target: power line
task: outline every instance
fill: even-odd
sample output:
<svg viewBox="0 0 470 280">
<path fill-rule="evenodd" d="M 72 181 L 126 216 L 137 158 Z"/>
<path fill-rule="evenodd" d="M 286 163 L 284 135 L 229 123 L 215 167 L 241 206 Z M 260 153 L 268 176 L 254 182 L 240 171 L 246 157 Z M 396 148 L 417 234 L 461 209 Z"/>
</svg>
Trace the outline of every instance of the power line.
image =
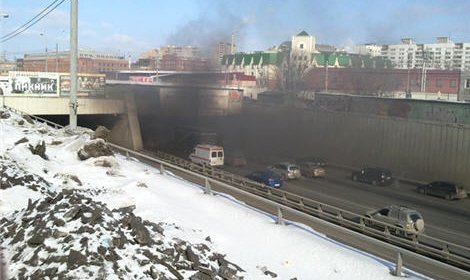
<svg viewBox="0 0 470 280">
<path fill-rule="evenodd" d="M 26 23 L 16 29 L 8 34 L 2 37 L 0 43 L 3 43 L 14 38 L 15 37 L 21 34 L 28 29 L 38 22 L 54 10 L 66 0 L 62 0 L 58 3 L 56 3 L 60 0 L 55 0 L 34 17 Z M 49 7 L 54 6 L 51 8 Z"/>
<path fill-rule="evenodd" d="M 4 39 L 4 38 L 8 37 L 17 32 L 31 22 L 41 15 L 43 13 L 59 0 L 55 0 L 34 17 L 30 20 L 24 24 L 13 31 L 7 34 L 3 35 L 0 39 Z"/>
</svg>

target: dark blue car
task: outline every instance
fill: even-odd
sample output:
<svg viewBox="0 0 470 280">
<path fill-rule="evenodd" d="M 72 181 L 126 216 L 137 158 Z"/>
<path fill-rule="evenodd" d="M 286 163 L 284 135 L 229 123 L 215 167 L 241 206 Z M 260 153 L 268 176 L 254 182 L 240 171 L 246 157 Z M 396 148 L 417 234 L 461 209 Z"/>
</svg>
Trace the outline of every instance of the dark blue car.
<svg viewBox="0 0 470 280">
<path fill-rule="evenodd" d="M 249 174 L 245 176 L 247 178 L 266 185 L 271 187 L 278 188 L 282 186 L 282 177 L 275 173 L 269 170 L 263 170 L 259 171 L 256 171 Z"/>
</svg>

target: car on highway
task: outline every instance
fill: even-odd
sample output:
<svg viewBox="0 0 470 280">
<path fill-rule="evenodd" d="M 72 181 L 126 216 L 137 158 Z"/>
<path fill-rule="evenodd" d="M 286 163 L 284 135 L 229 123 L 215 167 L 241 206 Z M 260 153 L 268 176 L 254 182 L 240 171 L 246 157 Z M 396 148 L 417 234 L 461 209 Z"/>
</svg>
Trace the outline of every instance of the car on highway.
<svg viewBox="0 0 470 280">
<path fill-rule="evenodd" d="M 319 157 L 309 156 L 307 157 L 303 157 L 297 160 L 297 161 L 299 164 L 303 162 L 310 162 L 315 164 L 318 166 L 323 167 L 327 166 L 327 161 L 324 159 Z"/>
<path fill-rule="evenodd" d="M 416 210 L 403 206 L 394 205 L 390 205 L 381 209 L 368 211 L 365 215 L 370 220 L 366 220 L 366 225 L 380 227 L 384 227 L 383 223 L 395 226 L 398 229 L 388 229 L 392 232 L 396 234 L 405 236 L 411 234 L 419 234 L 424 232 L 424 220 L 421 214 Z M 383 222 L 381 223 L 376 223 L 376 221 Z"/>
<path fill-rule="evenodd" d="M 281 176 L 277 174 L 270 170 L 258 170 L 260 171 L 255 171 L 245 176 L 247 178 L 254 181 L 261 183 L 265 184 L 264 185 L 276 188 L 280 188 L 283 184 L 283 180 Z"/>
<path fill-rule="evenodd" d="M 270 170 L 281 176 L 282 178 L 286 180 L 290 180 L 297 179 L 301 177 L 301 172 L 299 166 L 293 163 L 287 162 L 282 162 L 266 167 Z"/>
<path fill-rule="evenodd" d="M 448 200 L 459 199 L 465 199 L 468 195 L 467 193 L 461 185 L 452 182 L 442 181 L 435 181 L 428 184 L 422 185 L 417 188 L 418 193 L 425 195 L 430 195 L 444 198 Z"/>
<path fill-rule="evenodd" d="M 299 167 L 300 169 L 301 175 L 310 178 L 316 178 L 325 177 L 326 173 L 325 169 L 319 165 L 315 162 L 305 161 L 307 162 L 303 162 L 299 163 Z"/>
<path fill-rule="evenodd" d="M 368 183 L 374 185 L 386 186 L 391 184 L 393 181 L 392 173 L 388 170 L 380 168 L 368 167 L 364 168 L 363 167 L 360 171 L 356 171 L 352 172 L 352 180 L 357 181 Z"/>
</svg>

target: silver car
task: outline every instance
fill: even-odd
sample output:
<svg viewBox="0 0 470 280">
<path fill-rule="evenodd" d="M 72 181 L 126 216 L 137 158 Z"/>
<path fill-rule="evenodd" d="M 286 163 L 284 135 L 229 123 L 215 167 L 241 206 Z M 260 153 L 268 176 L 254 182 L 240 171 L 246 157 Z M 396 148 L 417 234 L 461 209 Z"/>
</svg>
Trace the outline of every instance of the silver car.
<svg viewBox="0 0 470 280">
<path fill-rule="evenodd" d="M 295 164 L 287 162 L 283 162 L 267 167 L 271 170 L 282 177 L 286 180 L 290 180 L 297 179 L 301 177 L 301 172 L 299 166 Z"/>
<path fill-rule="evenodd" d="M 308 178 L 314 178 L 325 177 L 326 172 L 324 168 L 320 166 L 319 165 L 318 163 L 314 162 L 301 162 L 299 165 L 300 171 L 302 175 Z"/>
<path fill-rule="evenodd" d="M 404 230 L 396 230 L 396 233 L 400 235 L 417 234 L 424 232 L 424 220 L 421 214 L 417 211 L 413 209 L 402 206 L 392 205 L 381 209 L 377 210 L 368 211 L 365 216 L 371 219 L 370 221 L 367 221 L 369 225 L 380 226 L 384 226 L 379 223 L 374 223 L 374 221 L 378 221 L 395 226 Z"/>
</svg>

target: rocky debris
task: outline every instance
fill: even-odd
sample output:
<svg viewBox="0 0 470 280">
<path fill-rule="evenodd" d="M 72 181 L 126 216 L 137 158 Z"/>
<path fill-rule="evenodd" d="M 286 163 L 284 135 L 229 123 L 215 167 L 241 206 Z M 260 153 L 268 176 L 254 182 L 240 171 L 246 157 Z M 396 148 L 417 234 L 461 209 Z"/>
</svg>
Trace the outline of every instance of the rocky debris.
<svg viewBox="0 0 470 280">
<path fill-rule="evenodd" d="M 50 145 L 59 145 L 63 143 L 63 142 L 58 140 L 54 140 L 52 141 L 51 141 Z"/>
<path fill-rule="evenodd" d="M 17 145 L 23 143 L 29 142 L 29 139 L 25 137 L 22 138 L 14 143 L 14 145 Z"/>
<path fill-rule="evenodd" d="M 111 156 L 113 155 L 113 153 L 109 146 L 107 145 L 103 139 L 95 139 L 90 141 L 81 148 L 77 153 L 80 160 L 85 160 L 92 157 Z"/>
<path fill-rule="evenodd" d="M 138 182 L 136 186 L 139 187 L 144 188 L 148 188 L 147 184 L 146 184 L 143 182 Z"/>
<path fill-rule="evenodd" d="M 266 266 L 262 266 L 262 267 L 257 266 L 257 268 L 261 270 L 263 273 L 264 274 L 271 277 L 272 278 L 277 278 L 277 274 L 269 270 L 268 269 Z M 293 280 L 292 278 L 291 280 Z"/>
<path fill-rule="evenodd" d="M 39 191 L 42 193 L 46 193 L 50 186 L 45 180 L 40 177 L 27 172 L 23 170 L 14 162 L 10 161 L 6 159 L 0 159 L 0 189 L 5 189 L 10 188 L 16 186 L 24 186 L 31 189 L 35 191 Z"/>
<path fill-rule="evenodd" d="M 30 144 L 29 143 L 29 148 L 32 153 L 36 155 L 38 155 L 42 158 L 46 160 L 48 160 L 48 158 L 46 154 L 46 146 L 45 141 L 41 141 L 34 146 Z"/>
<path fill-rule="evenodd" d="M 62 183 L 62 184 L 66 185 L 70 185 L 70 181 L 73 181 L 76 185 L 81 186 L 82 186 L 82 182 L 80 180 L 76 175 L 60 173 L 58 173 L 54 175 L 54 178 L 60 178 L 63 180 Z"/>
<path fill-rule="evenodd" d="M 28 122 L 28 123 L 33 124 L 34 124 L 34 120 L 28 115 L 24 114 L 23 113 L 22 118 Z"/>
<path fill-rule="evenodd" d="M 9 112 L 5 110 L 0 110 L 0 119 L 7 119 L 11 117 L 9 116 L 11 116 Z"/>
<path fill-rule="evenodd" d="M 114 158 L 110 157 L 102 157 L 94 160 L 94 165 L 108 168 L 115 168 L 115 169 L 119 168 L 119 164 Z"/>
<path fill-rule="evenodd" d="M 47 134 L 49 132 L 47 128 L 40 128 L 42 129 L 38 129 L 37 132 L 39 132 L 41 134 Z"/>
<path fill-rule="evenodd" d="M 104 126 L 98 126 L 95 131 L 94 134 L 94 139 L 98 139 L 98 138 L 102 139 L 107 142 L 109 142 L 111 139 L 111 131 Z"/>
<path fill-rule="evenodd" d="M 50 277 L 57 279 L 186 279 L 196 280 L 217 279 L 243 279 L 241 268 L 225 259 L 225 256 L 214 251 L 208 241 L 198 244 L 192 244 L 186 241 L 165 236 L 165 230 L 174 231 L 176 227 L 171 224 L 149 222 L 135 215 L 133 205 L 113 210 L 108 209 L 105 204 L 95 201 L 82 190 L 65 189 L 58 193 L 48 193 L 47 197 L 33 202 L 29 200 L 27 208 L 0 220 L 0 246 L 7 248 L 14 264 L 8 273 L 16 279 L 46 279 Z"/>
</svg>

